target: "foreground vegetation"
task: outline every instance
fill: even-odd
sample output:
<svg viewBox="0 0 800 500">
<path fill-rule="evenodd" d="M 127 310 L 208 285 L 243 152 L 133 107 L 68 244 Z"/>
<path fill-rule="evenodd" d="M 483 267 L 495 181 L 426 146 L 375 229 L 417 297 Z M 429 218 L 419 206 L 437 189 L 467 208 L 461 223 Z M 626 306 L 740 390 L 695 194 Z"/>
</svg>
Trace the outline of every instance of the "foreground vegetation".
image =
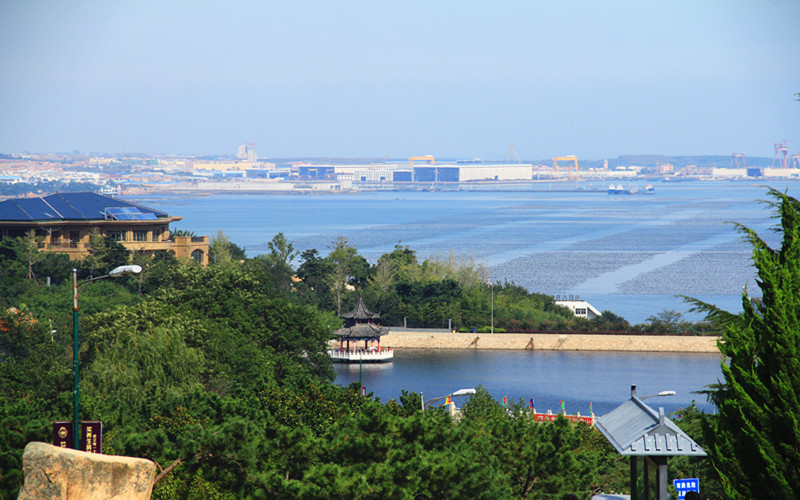
<svg viewBox="0 0 800 500">
<path fill-rule="evenodd" d="M 461 420 L 454 421 L 440 409 L 422 413 L 418 393 L 404 393 L 389 403 L 358 395 L 358 389 L 335 387 L 330 359 L 325 353 L 329 332 L 341 324 L 336 312 L 350 308 L 359 294 L 391 324 L 407 320 L 410 326 L 440 326 L 451 317 L 456 325 L 486 325 L 490 297 L 481 266 L 452 258 L 418 261 L 413 250 L 399 246 L 372 266 L 342 239 L 324 259 L 315 249 L 299 255 L 280 233 L 272 240 L 268 254 L 250 259 L 221 233 L 213 239 L 211 264 L 207 269 L 163 254 L 130 256 L 113 241 L 94 237 L 91 256 L 80 263 L 79 276 L 99 275 L 131 259 L 145 268 L 140 275 L 94 282 L 81 293 L 81 418 L 104 421 L 104 452 L 150 458 L 161 468 L 153 498 L 415 498 L 558 498 L 569 492 L 586 499 L 594 492 L 630 491 L 628 465 L 594 429 L 561 421 L 543 424 L 528 419 L 520 401 L 504 408 L 482 389 L 464 404 Z M 745 300 L 743 315 L 729 315 L 697 302 L 711 314 L 707 329 L 723 328 L 724 383 L 710 391 L 720 415 L 707 415 L 689 407 L 680 414 L 679 424 L 709 452 L 710 459 L 673 458 L 669 466 L 673 477 L 700 477 L 704 496 L 719 498 L 795 497 L 798 489 L 798 414 L 800 326 L 796 317 L 800 268 L 800 203 L 775 191 L 784 239 L 781 249 L 773 251 L 749 231 L 764 299 L 756 306 Z M 21 452 L 28 440 L 49 441 L 51 423 L 71 416 L 71 265 L 65 256 L 38 252 L 35 239 L 4 239 L 0 244 L 0 443 L 0 497 L 14 497 L 22 483 Z M 618 330 L 570 317 L 547 296 L 530 293 L 509 283 L 494 286 L 496 327 Z M 658 321 L 676 320 L 667 313 Z"/>
</svg>

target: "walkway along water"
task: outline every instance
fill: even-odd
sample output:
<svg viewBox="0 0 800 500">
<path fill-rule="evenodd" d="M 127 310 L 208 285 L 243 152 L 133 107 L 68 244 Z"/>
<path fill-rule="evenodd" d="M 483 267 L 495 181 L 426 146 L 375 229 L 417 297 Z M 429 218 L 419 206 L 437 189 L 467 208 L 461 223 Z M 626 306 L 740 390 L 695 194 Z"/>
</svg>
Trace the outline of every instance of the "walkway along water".
<svg viewBox="0 0 800 500">
<path fill-rule="evenodd" d="M 621 335 L 592 334 L 504 333 L 457 333 L 440 329 L 406 329 L 393 327 L 381 341 L 383 347 L 427 349 L 491 349 L 524 350 L 589 351 L 658 352 L 681 353 L 718 353 L 717 343 L 720 337 L 712 336 Z"/>
</svg>

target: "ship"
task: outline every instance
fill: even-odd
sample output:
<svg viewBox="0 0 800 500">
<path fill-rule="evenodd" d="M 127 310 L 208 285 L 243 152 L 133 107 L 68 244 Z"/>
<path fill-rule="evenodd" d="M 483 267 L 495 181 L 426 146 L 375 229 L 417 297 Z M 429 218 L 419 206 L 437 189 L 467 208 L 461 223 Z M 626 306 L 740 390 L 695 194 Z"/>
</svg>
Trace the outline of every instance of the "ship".
<svg viewBox="0 0 800 500">
<path fill-rule="evenodd" d="M 636 187 L 630 187 L 626 188 L 619 184 L 615 185 L 611 183 L 608 190 L 608 194 L 613 195 L 622 195 L 645 194 L 654 194 L 654 188 L 652 184 L 647 185 L 644 189 L 640 189 Z"/>
</svg>

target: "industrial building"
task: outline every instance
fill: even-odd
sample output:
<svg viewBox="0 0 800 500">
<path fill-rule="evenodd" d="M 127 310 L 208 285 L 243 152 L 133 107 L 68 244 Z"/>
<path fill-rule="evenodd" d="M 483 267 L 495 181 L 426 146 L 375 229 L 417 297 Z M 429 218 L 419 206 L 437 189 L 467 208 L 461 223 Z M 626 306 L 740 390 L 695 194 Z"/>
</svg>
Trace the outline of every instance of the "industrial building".
<svg viewBox="0 0 800 500">
<path fill-rule="evenodd" d="M 438 164 L 412 165 L 413 182 L 464 182 L 532 180 L 532 164 Z"/>
</svg>

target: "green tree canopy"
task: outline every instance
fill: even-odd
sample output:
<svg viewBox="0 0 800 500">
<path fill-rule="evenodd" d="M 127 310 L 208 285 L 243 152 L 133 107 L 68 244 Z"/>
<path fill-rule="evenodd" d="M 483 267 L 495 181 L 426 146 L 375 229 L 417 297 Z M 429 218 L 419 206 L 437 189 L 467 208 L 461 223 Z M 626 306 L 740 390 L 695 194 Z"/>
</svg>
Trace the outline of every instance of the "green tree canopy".
<svg viewBox="0 0 800 500">
<path fill-rule="evenodd" d="M 753 258 L 757 273 L 757 282 L 762 294 L 761 299 L 751 301 L 746 290 L 743 294 L 743 313 L 737 320 L 729 321 L 719 346 L 728 361 L 721 363 L 724 385 L 714 396 L 719 412 L 718 423 L 708 429 L 709 452 L 720 475 L 725 492 L 731 498 L 797 498 L 800 493 L 800 371 L 800 242 L 800 202 L 784 193 L 770 189 L 769 194 L 777 200 L 770 203 L 777 213 L 782 240 L 779 248 L 773 249 L 753 230 L 739 226 L 753 247 Z"/>
</svg>

